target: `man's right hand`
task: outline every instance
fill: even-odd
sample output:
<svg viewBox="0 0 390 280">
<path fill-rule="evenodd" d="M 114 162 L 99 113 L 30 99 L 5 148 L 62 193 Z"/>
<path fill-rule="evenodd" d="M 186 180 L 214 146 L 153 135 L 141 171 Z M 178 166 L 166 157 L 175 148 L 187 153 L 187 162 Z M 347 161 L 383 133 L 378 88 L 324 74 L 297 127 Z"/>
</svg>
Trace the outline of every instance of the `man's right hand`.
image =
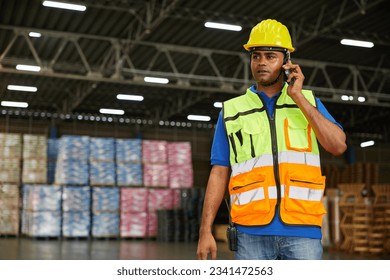
<svg viewBox="0 0 390 280">
<path fill-rule="evenodd" d="M 211 260 L 215 260 L 217 256 L 217 248 L 216 241 L 210 231 L 209 233 L 205 233 L 201 234 L 198 242 L 197 255 L 197 259 L 200 260 L 207 260 L 208 256 L 208 254 L 211 254 Z"/>
</svg>

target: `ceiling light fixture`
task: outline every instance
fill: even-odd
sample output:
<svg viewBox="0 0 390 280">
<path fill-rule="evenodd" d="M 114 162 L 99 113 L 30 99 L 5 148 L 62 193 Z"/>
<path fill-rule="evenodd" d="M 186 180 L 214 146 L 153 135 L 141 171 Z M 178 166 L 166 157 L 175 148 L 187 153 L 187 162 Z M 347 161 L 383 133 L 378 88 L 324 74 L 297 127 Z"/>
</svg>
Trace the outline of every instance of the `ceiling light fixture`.
<svg viewBox="0 0 390 280">
<path fill-rule="evenodd" d="M 115 97 L 118 97 L 116 98 L 120 100 L 137 101 L 143 101 L 144 99 L 144 97 L 139 95 L 133 95 L 123 94 L 119 94 Z"/>
<path fill-rule="evenodd" d="M 26 108 L 28 107 L 28 103 L 26 102 L 22 102 L 6 101 L 1 101 L 1 106 L 10 107 Z"/>
<path fill-rule="evenodd" d="M 124 115 L 124 110 L 116 109 L 101 108 L 99 111 L 101 114 L 109 114 L 120 115 Z"/>
<path fill-rule="evenodd" d="M 360 146 L 360 147 L 364 148 L 367 147 L 372 146 L 376 143 L 372 140 L 368 141 L 366 141 L 361 143 Z"/>
<path fill-rule="evenodd" d="M 343 39 L 339 42 L 343 45 L 353 46 L 360 47 L 371 48 L 375 45 L 374 44 L 373 42 L 365 41 L 356 40 L 348 39 Z"/>
<path fill-rule="evenodd" d="M 242 27 L 238 25 L 225 24 L 213 22 L 206 22 L 204 25 L 205 27 L 210 28 L 226 30 L 231 31 L 241 31 L 242 29 Z"/>
<path fill-rule="evenodd" d="M 18 70 L 27 71 L 38 72 L 42 69 L 41 68 L 40 66 L 29 65 L 20 64 L 16 65 L 16 69 Z"/>
<path fill-rule="evenodd" d="M 211 120 L 210 116 L 196 115 L 188 115 L 187 118 L 188 120 L 197 121 L 209 121 Z"/>
<path fill-rule="evenodd" d="M 222 108 L 222 102 L 214 102 L 213 106 L 216 108 Z"/>
<path fill-rule="evenodd" d="M 41 37 L 41 33 L 35 32 L 29 32 L 29 36 L 32 37 L 38 38 Z"/>
<path fill-rule="evenodd" d="M 149 83 L 153 83 L 168 84 L 169 82 L 170 81 L 166 78 L 149 77 L 144 77 L 144 81 Z"/>
<path fill-rule="evenodd" d="M 66 3 L 62 2 L 52 1 L 44 1 L 42 5 L 46 7 L 50 7 L 55 8 L 65 9 L 77 11 L 84 11 L 86 10 L 86 6 L 82 5 Z"/>
<path fill-rule="evenodd" d="M 359 96 L 358 99 L 359 102 L 365 102 L 366 100 L 366 98 L 362 96 Z"/>
<path fill-rule="evenodd" d="M 8 85 L 7 88 L 8 90 L 19 91 L 31 92 L 35 92 L 37 91 L 37 87 L 28 86 L 12 85 Z"/>
</svg>

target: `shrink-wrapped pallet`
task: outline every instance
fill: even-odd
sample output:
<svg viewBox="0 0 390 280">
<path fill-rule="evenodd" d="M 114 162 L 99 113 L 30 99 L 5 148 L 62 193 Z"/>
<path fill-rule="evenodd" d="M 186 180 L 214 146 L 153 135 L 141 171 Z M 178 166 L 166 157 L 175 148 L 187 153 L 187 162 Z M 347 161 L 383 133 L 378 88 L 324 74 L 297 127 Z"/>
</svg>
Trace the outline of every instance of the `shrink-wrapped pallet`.
<svg viewBox="0 0 390 280">
<path fill-rule="evenodd" d="M 22 217 L 22 233 L 29 236 L 36 237 L 59 237 L 61 234 L 61 215 L 60 211 L 35 211 L 23 210 Z"/>
<path fill-rule="evenodd" d="M 118 163 L 122 162 L 135 163 L 141 163 L 142 161 L 142 140 L 138 139 L 116 139 L 116 162 Z"/>
<path fill-rule="evenodd" d="M 168 145 L 167 141 L 147 140 L 143 140 L 142 143 L 142 162 L 145 163 L 167 163 L 167 149 Z"/>
<path fill-rule="evenodd" d="M 120 186 L 141 186 L 143 185 L 143 181 L 142 164 L 138 163 L 117 162 L 116 167 L 116 173 L 117 185 Z"/>
<path fill-rule="evenodd" d="M 141 237 L 143 238 L 148 236 L 148 213 L 144 212 L 138 212 L 130 213 L 132 212 L 123 213 L 122 211 L 121 215 L 120 228 L 120 233 L 121 237 Z"/>
<path fill-rule="evenodd" d="M 114 138 L 91 137 L 90 140 L 90 153 L 89 160 L 92 161 L 101 161 L 114 162 L 115 158 L 115 142 Z"/>
<path fill-rule="evenodd" d="M 89 136 L 71 136 L 67 135 L 61 137 L 59 144 L 58 156 L 57 161 L 55 177 L 55 181 L 57 184 L 70 185 L 89 185 L 89 151 L 90 153 Z"/>
<path fill-rule="evenodd" d="M 89 181 L 91 186 L 99 186 L 103 185 L 110 186 L 114 186 L 116 182 L 115 178 L 116 176 L 116 169 L 115 162 L 111 161 L 112 162 L 106 161 L 90 161 L 90 170 Z"/>
<path fill-rule="evenodd" d="M 23 185 L 23 210 L 34 211 L 61 211 L 61 205 L 62 187 L 50 185 Z"/>
<path fill-rule="evenodd" d="M 120 208 L 122 213 L 138 213 L 147 212 L 148 208 L 148 189 L 144 188 L 121 188 L 120 203 Z"/>
<path fill-rule="evenodd" d="M 149 187 L 168 187 L 169 179 L 169 168 L 168 164 L 144 164 L 144 169 L 143 180 L 144 186 Z"/>
<path fill-rule="evenodd" d="M 94 212 L 101 211 L 114 212 L 119 211 L 119 189 L 116 187 L 93 187 L 92 190 L 92 211 Z"/>
</svg>

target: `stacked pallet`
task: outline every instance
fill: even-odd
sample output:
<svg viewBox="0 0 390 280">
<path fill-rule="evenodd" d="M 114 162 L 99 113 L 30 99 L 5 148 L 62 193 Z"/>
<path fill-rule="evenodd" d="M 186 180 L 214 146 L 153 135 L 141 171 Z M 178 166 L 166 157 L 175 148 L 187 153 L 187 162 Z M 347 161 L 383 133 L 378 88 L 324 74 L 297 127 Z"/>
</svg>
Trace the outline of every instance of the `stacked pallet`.
<svg viewBox="0 0 390 280">
<path fill-rule="evenodd" d="M 0 235 L 19 235 L 19 227 L 20 213 L 19 206 L 20 202 L 19 187 L 21 176 L 22 138 L 20 134 L 8 134 L 0 133 L 0 210 Z"/>
<path fill-rule="evenodd" d="M 91 220 L 90 210 L 91 192 L 91 188 L 88 186 L 63 186 L 62 203 L 62 236 L 68 238 L 84 238 L 90 236 Z"/>
<path fill-rule="evenodd" d="M 20 134 L 14 134 L 0 133 L 0 182 L 4 183 L 19 184 L 21 177 L 21 167 L 22 145 L 22 138 Z"/>
<path fill-rule="evenodd" d="M 44 135 L 37 135 L 23 134 L 23 160 L 22 183 L 27 184 L 47 184 L 47 168 L 48 164 L 47 157 L 47 137 Z"/>
<path fill-rule="evenodd" d="M 338 187 L 341 195 L 339 204 L 342 215 L 340 227 L 343 237 L 343 241 L 340 246 L 341 249 L 349 252 L 370 253 L 382 253 L 389 252 L 390 246 L 388 243 L 389 238 L 390 220 L 387 215 L 390 213 L 390 185 L 386 184 L 375 184 L 371 186 L 374 196 L 369 198 L 363 196 L 365 188 L 365 184 L 339 184 Z"/>
<path fill-rule="evenodd" d="M 168 187 L 169 179 L 169 171 L 167 157 L 167 149 L 168 145 L 167 141 L 147 140 L 142 140 L 142 161 L 144 165 L 143 183 L 145 187 Z"/>
<path fill-rule="evenodd" d="M 142 166 L 142 141 L 139 139 L 116 139 L 116 143 L 115 147 L 116 151 L 116 169 L 117 185 L 125 187 L 138 187 L 143 185 Z"/>
<path fill-rule="evenodd" d="M 19 186 L 15 184 L 0 184 L 0 235 L 10 235 L 15 236 L 19 234 L 19 219 L 20 215 L 19 208 L 20 199 L 19 190 Z"/>
<path fill-rule="evenodd" d="M 375 253 L 381 253 L 390 252 L 390 184 L 373 184 L 371 187 L 373 195 L 373 222 L 371 227 L 370 236 L 370 252 Z"/>
<path fill-rule="evenodd" d="M 119 236 L 119 209 L 119 188 L 115 187 L 92 187 L 92 237 L 99 237 L 110 238 Z"/>
<path fill-rule="evenodd" d="M 22 234 L 32 237 L 61 237 L 61 207 L 62 187 L 50 185 L 23 185 L 23 199 L 22 222 Z"/>
<path fill-rule="evenodd" d="M 355 246 L 354 233 L 354 211 L 356 205 L 364 205 L 364 197 L 361 195 L 366 185 L 362 184 L 338 184 L 338 188 L 340 192 L 339 206 L 341 215 L 340 225 L 340 229 L 342 236 L 342 240 L 340 245 L 340 249 L 345 251 L 352 252 Z"/>
<path fill-rule="evenodd" d="M 67 135 L 62 137 L 61 137 L 58 148 L 58 153 L 55 176 L 55 183 L 61 185 L 77 185 L 84 186 L 89 185 L 89 151 L 90 153 L 89 136 L 73 136 Z"/>
<path fill-rule="evenodd" d="M 94 137 L 90 139 L 90 149 L 89 160 L 90 168 L 89 177 L 90 175 L 89 181 L 91 186 L 113 186 L 116 184 L 115 159 L 115 142 L 114 138 L 100 138 Z"/>
</svg>

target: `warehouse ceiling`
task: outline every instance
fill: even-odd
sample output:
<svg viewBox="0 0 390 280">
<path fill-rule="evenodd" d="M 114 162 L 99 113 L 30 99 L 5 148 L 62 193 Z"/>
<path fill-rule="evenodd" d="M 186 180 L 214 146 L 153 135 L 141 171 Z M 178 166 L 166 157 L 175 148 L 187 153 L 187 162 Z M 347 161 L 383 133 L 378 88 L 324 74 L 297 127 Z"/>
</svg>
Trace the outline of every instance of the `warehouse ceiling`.
<svg viewBox="0 0 390 280">
<path fill-rule="evenodd" d="M 188 126 L 188 114 L 208 115 L 212 118 L 207 127 L 216 122 L 220 109 L 213 107 L 214 102 L 221 102 L 240 94 L 252 83 L 248 57 L 242 46 L 247 41 L 251 28 L 260 21 L 267 18 L 275 18 L 288 26 L 296 49 L 292 56 L 293 62 L 300 64 L 305 76 L 305 87 L 314 90 L 334 117 L 341 123 L 349 134 L 390 141 L 390 59 L 389 55 L 390 37 L 389 4 L 384 0 L 316 0 L 286 1 L 180 0 L 154 1 L 121 0 L 71 1 L 87 7 L 85 11 L 72 11 L 42 6 L 41 0 L 0 0 L 0 100 L 27 102 L 29 107 L 25 109 L 2 107 L 2 114 L 11 117 L 49 118 L 85 120 L 102 120 L 151 124 Z M 205 28 L 205 21 L 242 25 L 242 31 L 227 31 Z M 372 41 L 374 48 L 363 48 L 340 45 L 342 38 Z M 104 118 L 99 112 L 100 108 L 124 109 L 124 116 Z M 37 92 L 11 91 L 7 87 L 12 84 L 37 87 Z M 129 94 L 142 95 L 145 99 L 141 102 L 116 99 L 118 94 Z M 18 64 L 36 65 L 41 67 L 39 72 L 16 70 Z M 143 80 L 147 76 L 169 79 L 167 84 L 148 83 Z M 40 33 L 41 37 L 29 37 L 30 32 Z M 342 95 L 347 96 L 348 101 L 342 101 Z M 358 97 L 366 99 L 359 103 Z"/>
</svg>

